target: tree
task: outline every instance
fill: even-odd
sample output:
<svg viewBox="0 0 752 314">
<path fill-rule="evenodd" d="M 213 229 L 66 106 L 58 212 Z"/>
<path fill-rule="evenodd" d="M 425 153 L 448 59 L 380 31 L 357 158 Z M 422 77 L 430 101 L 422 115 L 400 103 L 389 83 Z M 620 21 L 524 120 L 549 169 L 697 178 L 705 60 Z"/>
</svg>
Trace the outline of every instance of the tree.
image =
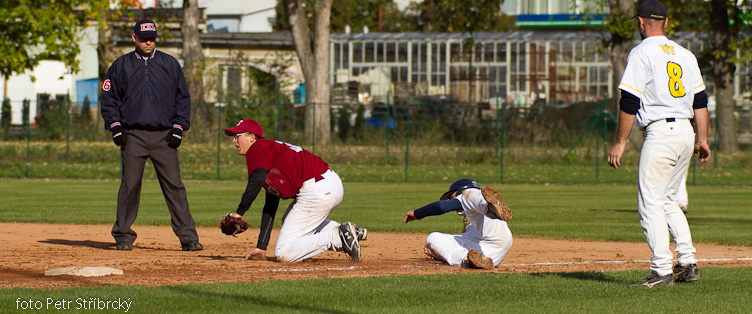
<svg viewBox="0 0 752 314">
<path fill-rule="evenodd" d="M 3 135 L 7 135 L 10 127 L 11 121 L 11 107 L 9 98 L 6 97 L 2 102 L 2 107 L 0 113 L 0 128 Z"/>
<path fill-rule="evenodd" d="M 210 126 L 213 121 L 212 116 L 212 107 L 204 101 L 203 84 L 204 58 L 198 30 L 199 14 L 198 0 L 185 0 L 183 3 L 183 18 L 181 27 L 183 36 L 183 48 L 181 56 L 184 61 L 184 65 L 183 70 L 185 74 L 191 98 L 192 123 L 194 127 L 194 132 L 203 132 L 202 137 L 207 137 L 211 132 Z"/>
<path fill-rule="evenodd" d="M 715 87 L 711 94 L 715 96 L 716 102 L 715 114 L 718 136 L 718 151 L 732 152 L 739 149 L 736 131 L 736 124 L 734 115 L 733 80 L 737 62 L 743 61 L 750 56 L 743 53 L 741 59 L 736 58 L 736 51 L 748 51 L 752 46 L 752 42 L 748 41 L 751 26 L 742 19 L 750 8 L 749 1 L 733 2 L 726 0 L 713 0 L 709 1 L 699 0 L 684 1 L 680 0 L 665 0 L 669 13 L 669 21 L 673 31 L 688 31 L 709 34 L 709 48 L 697 57 L 707 81 L 709 77 L 713 82 Z"/>
<path fill-rule="evenodd" d="M 610 49 L 610 61 L 613 71 L 613 82 L 620 82 L 626 66 L 627 57 L 634 44 L 634 35 L 637 29 L 634 21 L 630 19 L 636 11 L 635 3 L 631 0 L 609 0 L 608 5 L 609 13 L 605 26 L 606 31 L 611 35 L 610 40 L 605 43 Z M 613 84 L 611 92 L 615 112 L 619 112 L 618 103 L 620 92 L 618 84 Z M 639 134 L 639 132 L 631 132 L 634 134 Z"/>
<path fill-rule="evenodd" d="M 22 114 L 22 124 L 24 129 L 26 129 L 30 122 L 30 100 L 26 99 L 24 99 L 22 103 L 21 116 Z"/>
<path fill-rule="evenodd" d="M 90 126 L 92 123 L 91 106 L 91 102 L 88 96 L 85 96 L 84 100 L 83 101 L 81 112 L 79 120 L 80 124 L 81 124 L 86 127 Z"/>
<path fill-rule="evenodd" d="M 416 19 L 415 15 L 408 10 L 402 12 L 393 0 L 333 0 L 331 12 L 331 32 L 336 33 L 344 33 L 347 25 L 355 33 L 360 33 L 366 26 L 370 31 L 379 32 L 400 32 L 415 31 L 414 27 Z M 291 26 L 286 18 L 277 18 L 273 26 L 275 31 L 287 31 L 291 30 Z M 284 1 L 278 1 L 276 11 L 278 17 L 286 17 L 285 5 Z M 306 4 L 302 4 L 306 16 L 313 16 L 314 7 Z M 312 18 L 308 23 L 310 28 L 314 27 Z M 381 9 L 381 23 L 379 23 L 379 9 Z"/>
<path fill-rule="evenodd" d="M 736 125 L 734 117 L 733 78 L 736 67 L 732 60 L 735 55 L 735 48 L 730 44 L 734 37 L 740 37 L 738 33 L 732 33 L 729 24 L 729 2 L 726 0 L 710 0 L 710 6 L 711 44 L 713 59 L 712 73 L 715 86 L 717 128 L 719 141 L 717 146 L 720 151 L 732 152 L 738 150 L 738 146 L 736 132 Z"/>
<path fill-rule="evenodd" d="M 4 94 L 7 98 L 7 79 L 14 74 L 22 74 L 36 66 L 42 60 L 53 59 L 63 61 L 72 73 L 78 72 L 79 68 L 76 58 L 80 50 L 78 44 L 80 37 L 78 32 L 85 24 L 85 17 L 73 11 L 75 7 L 80 4 L 81 0 L 0 0 L 0 51 L 4 52 L 4 57 L 0 59 L 0 74 L 4 79 Z"/>
<path fill-rule="evenodd" d="M 331 126 L 329 104 L 331 92 L 331 85 L 329 79 L 329 61 L 330 49 L 329 45 L 330 25 L 330 17 L 333 0 L 316 0 L 314 6 L 314 30 L 312 34 L 302 3 L 311 3 L 298 0 L 284 0 L 286 15 L 292 30 L 292 36 L 305 80 L 306 106 L 305 134 L 314 136 L 318 143 L 326 144 L 330 141 L 331 133 Z"/>
<path fill-rule="evenodd" d="M 66 106 L 57 100 L 50 100 L 47 98 L 43 98 L 39 106 L 39 112 L 37 116 L 37 120 L 39 124 L 40 131 L 40 135 L 43 139 L 54 140 L 61 139 L 65 133 L 66 127 L 66 121 L 67 117 L 66 112 Z"/>
</svg>

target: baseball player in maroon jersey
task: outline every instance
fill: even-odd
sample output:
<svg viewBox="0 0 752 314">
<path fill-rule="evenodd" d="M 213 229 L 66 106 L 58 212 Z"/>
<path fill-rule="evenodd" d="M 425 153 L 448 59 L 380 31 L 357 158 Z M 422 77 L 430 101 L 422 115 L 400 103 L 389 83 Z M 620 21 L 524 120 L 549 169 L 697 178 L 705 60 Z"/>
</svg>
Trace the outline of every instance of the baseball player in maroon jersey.
<svg viewBox="0 0 752 314">
<path fill-rule="evenodd" d="M 262 188 L 266 190 L 266 198 L 261 220 L 260 231 L 257 247 L 248 252 L 245 259 L 264 259 L 274 219 L 280 199 L 295 198 L 285 212 L 275 248 L 275 255 L 278 260 L 286 262 L 298 262 L 326 251 L 345 251 L 354 261 L 359 262 L 361 258 L 360 240 L 365 240 L 368 231 L 363 228 L 356 228 L 351 222 L 339 223 L 326 218 L 342 201 L 344 191 L 341 179 L 321 158 L 312 154 L 299 146 L 263 138 L 263 127 L 254 120 L 246 119 L 240 121 L 236 127 L 224 130 L 228 136 L 232 136 L 239 155 L 245 155 L 249 177 L 248 183 L 237 210 L 228 215 L 239 218 L 246 212 Z"/>
<path fill-rule="evenodd" d="M 630 51 L 623 76 L 619 85 L 621 91 L 620 110 L 616 141 L 608 154 L 608 161 L 611 166 L 618 169 L 632 125 L 636 122 L 645 132 L 645 140 L 641 149 L 638 173 L 638 210 L 641 224 L 648 244 L 652 252 L 650 274 L 633 286 L 670 286 L 677 282 L 694 282 L 700 278 L 689 226 L 685 216 L 680 208 L 676 195 L 685 178 L 693 151 L 702 163 L 709 159 L 710 151 L 707 141 L 707 134 L 709 117 L 704 83 L 696 58 L 692 53 L 664 36 L 664 28 L 668 21 L 665 6 L 656 0 L 646 0 L 638 8 L 636 17 L 642 42 Z M 673 269 L 669 233 L 673 235 L 676 244 L 677 262 Z M 690 121 L 693 117 L 696 124 L 696 134 Z"/>
</svg>

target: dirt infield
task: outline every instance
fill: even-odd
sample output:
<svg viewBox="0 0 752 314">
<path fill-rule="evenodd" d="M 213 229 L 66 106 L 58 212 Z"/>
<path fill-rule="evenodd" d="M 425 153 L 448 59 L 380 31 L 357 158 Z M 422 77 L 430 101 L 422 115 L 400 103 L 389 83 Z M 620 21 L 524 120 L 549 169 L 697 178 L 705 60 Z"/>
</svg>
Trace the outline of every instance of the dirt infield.
<svg viewBox="0 0 752 314">
<path fill-rule="evenodd" d="M 109 234 L 111 225 L 46 225 L 42 229 L 38 224 L 0 223 L 0 246 L 4 249 L 0 259 L 0 288 L 31 288 L 54 289 L 73 287 L 107 285 L 132 285 L 155 286 L 191 283 L 232 282 L 253 282 L 273 279 L 288 280 L 333 277 L 357 277 L 389 275 L 454 273 L 479 271 L 451 267 L 428 258 L 421 252 L 425 234 L 382 233 L 370 232 L 367 241 L 362 241 L 363 259 L 362 263 L 352 263 L 344 253 L 328 252 L 301 263 L 282 263 L 274 261 L 272 240 L 266 261 L 248 261 L 243 258 L 255 242 L 259 230 L 251 230 L 235 238 L 223 235 L 217 228 L 199 228 L 198 233 L 206 249 L 198 252 L 182 252 L 178 241 L 170 227 L 134 226 L 139 235 L 133 251 L 117 251 Z M 650 253 L 646 243 L 603 242 L 521 238 L 517 236 L 511 250 L 500 266 L 488 272 L 509 273 L 599 271 L 647 269 Z M 752 267 L 752 247 L 696 245 L 701 266 L 727 267 L 736 266 Z M 124 274 L 101 277 L 44 276 L 44 270 L 70 266 L 105 266 L 123 270 Z M 276 239 L 276 229 L 271 239 Z"/>
</svg>

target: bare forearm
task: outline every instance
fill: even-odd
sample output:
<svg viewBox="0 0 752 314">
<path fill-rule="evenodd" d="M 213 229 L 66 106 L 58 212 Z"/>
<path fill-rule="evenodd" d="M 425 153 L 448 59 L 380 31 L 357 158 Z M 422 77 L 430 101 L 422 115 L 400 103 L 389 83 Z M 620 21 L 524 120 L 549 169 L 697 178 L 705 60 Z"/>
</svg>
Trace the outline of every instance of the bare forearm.
<svg viewBox="0 0 752 314">
<path fill-rule="evenodd" d="M 617 126 L 616 140 L 615 144 L 626 144 L 636 119 L 636 115 L 629 114 L 623 111 L 619 111 L 619 120 Z"/>
<path fill-rule="evenodd" d="M 694 110 L 694 118 L 696 126 L 696 143 L 701 144 L 707 143 L 708 130 L 709 124 L 709 114 L 707 108 L 702 108 Z"/>
</svg>

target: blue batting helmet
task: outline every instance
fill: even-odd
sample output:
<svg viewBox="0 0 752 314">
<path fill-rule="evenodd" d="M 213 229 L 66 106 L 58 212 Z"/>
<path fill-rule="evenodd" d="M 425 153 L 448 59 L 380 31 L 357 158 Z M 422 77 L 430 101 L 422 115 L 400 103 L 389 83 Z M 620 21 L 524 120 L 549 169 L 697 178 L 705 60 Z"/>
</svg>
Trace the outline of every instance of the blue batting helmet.
<svg viewBox="0 0 752 314">
<path fill-rule="evenodd" d="M 453 192 L 457 192 L 459 195 L 465 189 L 469 188 L 473 188 L 480 189 L 480 187 L 477 182 L 471 179 L 464 178 L 457 180 L 451 184 L 449 190 L 441 196 L 440 200 L 447 200 Z"/>
</svg>

